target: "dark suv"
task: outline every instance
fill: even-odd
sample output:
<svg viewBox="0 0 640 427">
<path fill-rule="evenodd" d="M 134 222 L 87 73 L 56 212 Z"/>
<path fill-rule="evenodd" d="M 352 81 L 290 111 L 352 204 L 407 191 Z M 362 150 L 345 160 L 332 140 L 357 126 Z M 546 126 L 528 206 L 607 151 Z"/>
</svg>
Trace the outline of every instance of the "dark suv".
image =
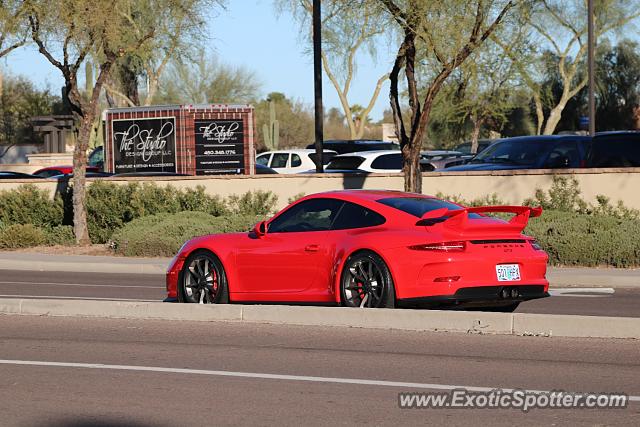
<svg viewBox="0 0 640 427">
<path fill-rule="evenodd" d="M 605 132 L 597 133 L 593 139 L 592 146 L 587 159 L 587 166 L 596 168 L 599 167 L 640 167 L 640 132 L 634 131 L 622 131 L 618 132 Z"/>
<path fill-rule="evenodd" d="M 567 135 L 552 135 L 550 136 L 532 136 L 507 138 L 496 141 L 465 164 L 444 169 L 441 171 L 471 171 L 525 169 L 540 169 L 577 168 L 584 167 L 591 139 L 587 136 Z"/>
<path fill-rule="evenodd" d="M 400 145 L 396 143 L 379 140 L 328 140 L 323 142 L 323 148 L 326 150 L 332 150 L 340 154 L 365 151 L 384 150 L 400 150 Z M 315 148 L 315 144 L 310 144 L 305 148 L 310 149 Z"/>
</svg>

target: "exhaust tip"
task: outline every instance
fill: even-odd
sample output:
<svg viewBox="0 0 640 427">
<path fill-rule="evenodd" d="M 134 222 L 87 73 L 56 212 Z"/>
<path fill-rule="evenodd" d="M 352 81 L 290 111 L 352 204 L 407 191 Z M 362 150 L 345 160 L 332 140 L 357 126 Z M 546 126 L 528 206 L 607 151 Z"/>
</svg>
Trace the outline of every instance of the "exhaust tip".
<svg viewBox="0 0 640 427">
<path fill-rule="evenodd" d="M 520 296 L 519 292 L 517 288 L 512 288 L 510 294 L 511 298 L 514 299 L 518 298 Z"/>
<path fill-rule="evenodd" d="M 500 298 L 504 299 L 508 299 L 509 298 L 511 294 L 508 288 L 503 288 L 500 293 Z"/>
</svg>

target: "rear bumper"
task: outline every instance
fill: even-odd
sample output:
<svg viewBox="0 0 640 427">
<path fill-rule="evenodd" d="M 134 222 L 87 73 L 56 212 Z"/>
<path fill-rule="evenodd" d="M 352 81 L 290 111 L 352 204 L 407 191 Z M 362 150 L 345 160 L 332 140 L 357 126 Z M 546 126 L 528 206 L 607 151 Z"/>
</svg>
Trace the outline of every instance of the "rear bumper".
<svg viewBox="0 0 640 427">
<path fill-rule="evenodd" d="M 402 306 L 458 306 L 462 307 L 485 306 L 497 306 L 513 304 L 513 303 L 548 297 L 549 293 L 545 290 L 546 286 L 542 285 L 517 285 L 515 286 L 506 285 L 502 286 L 480 286 L 459 288 L 453 295 L 440 295 L 423 297 L 399 299 L 398 304 Z M 511 291 L 514 288 L 517 292 L 517 296 L 512 297 L 510 292 L 506 292 L 510 295 L 506 298 L 502 297 L 505 290 Z"/>
</svg>

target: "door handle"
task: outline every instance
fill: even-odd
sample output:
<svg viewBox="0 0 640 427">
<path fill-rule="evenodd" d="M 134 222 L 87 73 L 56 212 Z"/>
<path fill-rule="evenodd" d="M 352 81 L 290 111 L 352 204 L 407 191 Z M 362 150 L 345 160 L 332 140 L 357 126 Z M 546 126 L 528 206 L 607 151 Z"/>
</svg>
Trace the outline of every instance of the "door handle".
<svg viewBox="0 0 640 427">
<path fill-rule="evenodd" d="M 305 247 L 305 251 L 308 252 L 317 252 L 319 249 L 319 245 L 313 244 L 312 245 L 308 245 Z"/>
</svg>

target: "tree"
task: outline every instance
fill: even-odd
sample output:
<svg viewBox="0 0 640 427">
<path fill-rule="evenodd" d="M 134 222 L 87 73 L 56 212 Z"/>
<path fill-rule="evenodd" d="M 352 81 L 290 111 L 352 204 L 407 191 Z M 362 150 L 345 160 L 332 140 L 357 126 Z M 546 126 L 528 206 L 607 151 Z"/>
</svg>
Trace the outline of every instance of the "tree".
<svg viewBox="0 0 640 427">
<path fill-rule="evenodd" d="M 225 0 L 180 0 L 179 2 L 169 3 L 169 8 L 163 13 L 158 13 L 153 2 L 132 2 L 133 9 L 131 14 L 137 18 L 127 21 L 136 35 L 141 36 L 145 28 L 155 27 L 155 36 L 135 52 L 129 52 L 116 64 L 115 71 L 105 86 L 109 93 L 122 100 L 128 106 L 151 105 L 159 90 L 163 75 L 171 62 L 192 62 L 197 53 L 192 46 L 202 45 L 206 40 L 206 18 L 214 7 L 225 5 Z"/>
<path fill-rule="evenodd" d="M 288 99 L 283 93 L 277 92 L 272 92 L 264 99 L 255 104 L 256 112 L 256 129 L 262 129 L 262 123 L 269 123 L 269 103 L 272 102 L 275 108 L 276 117 L 279 122 L 279 148 L 306 147 L 309 143 L 313 142 L 314 134 L 314 115 L 311 109 L 303 103 L 299 101 Z M 257 140 L 259 146 L 265 146 L 262 133 L 258 131 L 258 136 Z"/>
<path fill-rule="evenodd" d="M 616 46 L 612 46 L 608 43 L 604 43 L 599 46 L 596 67 L 596 95 L 598 101 L 596 115 L 596 122 L 599 130 L 616 130 L 635 129 L 636 125 L 634 116 L 640 102 L 640 75 L 638 71 L 640 67 L 640 53 L 638 49 L 638 43 L 630 40 L 622 40 Z"/>
<path fill-rule="evenodd" d="M 181 5 L 180 0 L 153 1 L 149 0 L 34 0 L 28 2 L 28 17 L 32 38 L 42 55 L 61 72 L 65 81 L 64 95 L 79 125 L 78 135 L 74 149 L 73 162 L 74 173 L 73 184 L 73 218 L 76 243 L 87 245 L 90 241 L 87 225 L 85 195 L 87 151 L 91 133 L 99 108 L 99 98 L 105 82 L 118 59 L 132 52 L 136 52 L 147 42 L 156 36 L 156 28 L 152 25 L 144 26 L 145 18 L 131 12 L 145 1 L 148 1 L 148 11 L 153 4 L 153 13 L 164 14 Z M 97 77 L 90 93 L 83 96 L 78 86 L 78 73 L 82 64 L 91 54 L 99 64 Z"/>
<path fill-rule="evenodd" d="M 24 0 L 4 0 L 0 2 L 0 58 L 4 57 L 14 50 L 22 46 L 26 43 L 28 33 L 24 18 L 26 8 Z"/>
<path fill-rule="evenodd" d="M 580 71 L 585 69 L 585 59 L 587 52 L 587 2 L 583 0 L 538 0 L 531 12 L 526 26 L 531 29 L 535 44 L 548 47 L 557 58 L 557 69 L 562 85 L 560 96 L 546 115 L 543 111 L 543 102 L 537 64 L 533 63 L 512 51 L 511 46 L 502 44 L 504 50 L 516 64 L 525 82 L 533 92 L 536 109 L 538 134 L 542 133 L 546 135 L 554 134 L 567 103 L 586 86 L 588 79 L 587 73 Z M 595 33 L 598 38 L 606 34 L 620 29 L 640 15 L 636 0 L 600 0 L 595 2 Z"/>
<path fill-rule="evenodd" d="M 514 6 L 514 0 L 506 2 L 486 2 L 482 0 L 473 1 L 474 7 L 470 7 L 469 1 L 458 0 L 452 1 L 402 0 L 379 0 L 399 27 L 401 40 L 390 76 L 390 101 L 403 155 L 403 170 L 405 177 L 405 191 L 422 192 L 422 178 L 419 164 L 420 152 L 435 98 L 452 72 L 463 64 L 467 59 L 499 26 L 507 14 Z M 409 101 L 410 117 L 406 126 L 401 109 L 399 91 L 400 73 L 404 69 Z M 422 61 L 417 63 L 420 58 L 425 58 L 424 63 L 433 63 L 435 70 L 421 85 L 424 91 L 423 100 L 420 100 L 420 88 L 417 80 L 416 65 L 421 65 Z"/>
<path fill-rule="evenodd" d="M 188 63 L 178 60 L 173 61 L 166 76 L 163 80 L 161 89 L 155 98 L 161 102 L 182 103 L 248 103 L 258 97 L 261 85 L 254 71 L 242 66 L 234 66 L 222 63 L 214 56 L 207 58 L 206 53 L 201 50 L 196 61 Z"/>
<path fill-rule="evenodd" d="M 375 59 L 376 43 L 387 30 L 388 19 L 374 2 L 363 0 L 328 0 L 323 3 L 322 32 L 322 50 L 321 54 L 323 69 L 339 98 L 351 139 L 362 138 L 366 130 L 367 118 L 376 103 L 382 87 L 389 76 L 386 72 L 378 78 L 366 105 L 357 111 L 352 108 L 350 91 L 357 74 L 357 58 L 365 48 L 371 57 Z M 303 29 L 303 34 L 311 35 L 310 19 L 313 7 L 311 0 L 279 0 L 281 7 L 291 10 Z"/>
<path fill-rule="evenodd" d="M 37 89 L 31 81 L 21 76 L 8 76 L 5 80 L 4 89 L 0 96 L 0 145 L 4 146 L 0 151 L 0 159 L 15 145 L 33 142 L 35 138 L 31 121 L 31 117 L 48 114 L 58 114 L 62 112 L 62 105 L 61 100 L 58 96 L 52 95 L 48 89 L 42 90 Z"/>
</svg>

